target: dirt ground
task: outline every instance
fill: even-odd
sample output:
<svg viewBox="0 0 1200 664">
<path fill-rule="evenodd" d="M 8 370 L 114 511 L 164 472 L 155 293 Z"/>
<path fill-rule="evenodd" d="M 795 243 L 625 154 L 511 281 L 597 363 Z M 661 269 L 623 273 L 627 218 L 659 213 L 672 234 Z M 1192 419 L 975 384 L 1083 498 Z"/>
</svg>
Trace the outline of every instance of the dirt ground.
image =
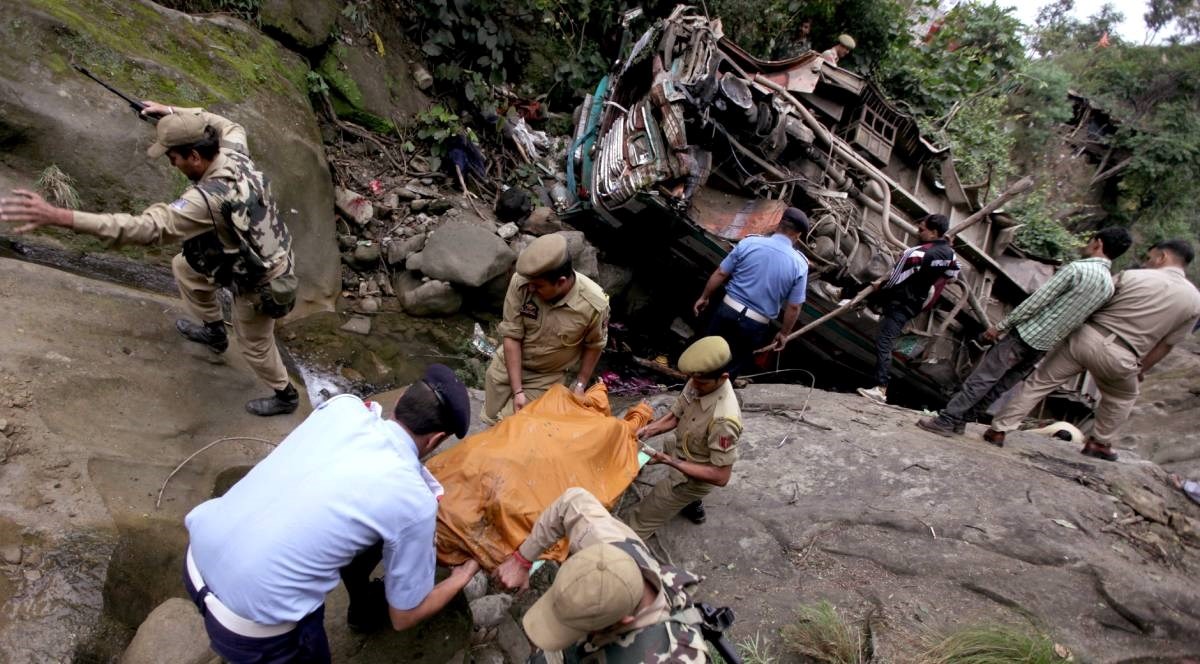
<svg viewBox="0 0 1200 664">
<path fill-rule="evenodd" d="M 912 638 L 923 629 L 984 622 L 1032 623 L 1087 662 L 1177 662 L 1200 656 L 1200 607 L 1196 606 L 1200 509 L 1168 486 L 1165 470 L 1127 450 L 1117 465 L 1084 459 L 1069 443 L 1018 433 L 1004 450 L 982 444 L 976 425 L 956 440 L 931 436 L 912 425 L 918 414 L 801 386 L 762 385 L 744 389 L 746 432 L 733 482 L 708 498 L 709 522 L 699 527 L 676 518 L 656 539 L 674 562 L 706 575 L 701 598 L 736 609 L 735 642 L 757 636 L 783 657 L 778 633 L 802 603 L 828 600 L 854 619 L 870 615 L 879 661 L 909 662 Z M 210 496 L 221 473 L 251 464 L 269 448 L 255 441 L 222 443 L 197 457 L 170 481 L 159 509 L 154 503 L 164 479 L 184 458 L 222 436 L 249 436 L 277 442 L 304 414 L 263 420 L 244 414 L 242 403 L 262 391 L 234 351 L 216 357 L 178 338 L 171 321 L 181 313 L 176 300 L 0 258 L 0 294 L 8 313 L 0 322 L 0 561 L 0 662 L 112 662 L 139 622 L 160 601 L 180 594 L 179 572 L 185 537 L 180 521 L 188 509 Z M 1131 425 L 1130 444 L 1175 470 L 1197 469 L 1195 396 L 1186 390 L 1198 359 L 1188 349 L 1162 368 L 1174 386 L 1147 381 L 1146 400 Z M 463 603 L 413 634 L 357 638 L 343 628 L 344 593 L 334 593 L 327 615 L 336 661 L 388 661 L 402 651 L 406 661 L 442 662 L 469 643 Z M 660 470 L 651 469 L 637 486 L 643 491 Z"/>
</svg>

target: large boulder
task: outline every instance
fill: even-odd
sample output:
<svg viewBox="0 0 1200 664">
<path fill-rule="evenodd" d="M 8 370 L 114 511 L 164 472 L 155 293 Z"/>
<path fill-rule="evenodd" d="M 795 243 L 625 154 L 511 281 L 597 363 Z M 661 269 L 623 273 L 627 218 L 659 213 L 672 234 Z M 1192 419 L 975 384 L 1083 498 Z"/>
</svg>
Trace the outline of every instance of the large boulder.
<svg viewBox="0 0 1200 664">
<path fill-rule="evenodd" d="M 419 317 L 440 316 L 447 316 L 458 312 L 462 308 L 463 298 L 449 283 L 443 281 L 431 280 L 421 284 L 417 287 L 404 293 L 401 298 L 401 303 L 406 314 Z"/>
<path fill-rule="evenodd" d="M 380 132 L 391 132 L 397 121 L 402 125 L 410 124 L 417 114 L 430 108 L 433 102 L 418 87 L 410 55 L 405 49 L 408 39 L 401 24 L 388 12 L 377 11 L 370 14 L 371 31 L 363 33 L 345 15 L 340 19 L 343 38 L 328 51 L 317 69 L 331 89 L 334 107 L 338 115 Z M 370 11 L 366 5 L 360 5 L 358 11 Z"/>
<path fill-rule="evenodd" d="M 328 40 L 344 3 L 340 0 L 263 0 L 259 14 L 259 20 L 264 30 L 284 43 L 304 49 L 311 49 L 322 45 Z"/>
<path fill-rule="evenodd" d="M 490 280 L 506 272 L 515 261 L 516 257 L 505 242 L 492 231 L 480 225 L 458 220 L 451 220 L 440 225 L 429 237 L 424 248 L 421 252 L 408 256 L 409 269 L 416 269 L 433 278 L 473 288 L 480 287 Z"/>
<path fill-rule="evenodd" d="M 157 664 L 161 662 L 170 662 L 178 664 L 203 664 L 219 660 L 210 649 L 203 618 L 191 602 L 180 598 L 173 598 L 167 600 L 154 609 L 138 629 L 133 639 L 120 660 L 120 664 Z"/>
<path fill-rule="evenodd" d="M 305 78 L 308 70 L 303 60 L 240 21 L 223 16 L 209 18 L 190 16 L 146 1 L 122 3 L 119 13 L 102 0 L 74 0 L 70 2 L 7 3 L 0 32 L 0 91 L 0 138 L 0 172 L 17 173 L 17 184 L 31 186 L 42 170 L 53 163 L 74 178 L 85 210 L 138 212 L 154 201 L 171 201 L 186 184 L 165 159 L 149 160 L 144 151 L 154 139 L 153 127 L 139 122 L 124 102 L 73 70 L 69 63 L 86 63 L 98 75 L 137 99 L 153 99 L 177 106 L 201 106 L 237 121 L 247 128 L 252 156 L 272 182 L 281 216 L 292 232 L 300 286 L 298 314 L 331 306 L 338 289 L 338 261 L 333 220 L 333 189 L 315 117 L 307 98 Z"/>
</svg>

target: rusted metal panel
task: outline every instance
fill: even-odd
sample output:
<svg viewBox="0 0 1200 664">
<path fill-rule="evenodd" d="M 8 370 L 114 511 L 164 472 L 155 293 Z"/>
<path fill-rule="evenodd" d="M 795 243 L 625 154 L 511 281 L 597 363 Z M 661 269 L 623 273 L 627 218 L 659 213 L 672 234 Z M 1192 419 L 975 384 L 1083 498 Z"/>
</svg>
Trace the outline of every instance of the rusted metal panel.
<svg viewBox="0 0 1200 664">
<path fill-rule="evenodd" d="M 777 226 L 787 205 L 784 201 L 765 199 L 749 199 L 706 188 L 699 191 L 693 199 L 690 215 L 693 220 L 706 230 L 720 238 L 735 242 L 749 235 L 770 233 Z"/>
</svg>

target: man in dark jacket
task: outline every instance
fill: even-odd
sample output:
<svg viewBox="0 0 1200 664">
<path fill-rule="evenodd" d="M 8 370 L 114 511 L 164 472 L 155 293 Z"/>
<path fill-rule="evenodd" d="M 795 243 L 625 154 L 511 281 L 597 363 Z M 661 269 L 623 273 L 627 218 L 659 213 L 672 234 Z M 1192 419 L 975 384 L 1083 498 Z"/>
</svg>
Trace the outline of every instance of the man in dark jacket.
<svg viewBox="0 0 1200 664">
<path fill-rule="evenodd" d="M 909 248 L 901 256 L 884 285 L 871 299 L 881 305 L 882 311 L 876 345 L 877 360 L 873 387 L 858 389 L 859 394 L 879 402 L 886 403 L 886 391 L 889 380 L 893 345 L 907 323 L 922 311 L 937 301 L 946 283 L 958 276 L 960 269 L 953 250 L 944 236 L 949 227 L 949 220 L 945 215 L 936 214 L 923 217 L 917 224 L 921 244 Z"/>
</svg>

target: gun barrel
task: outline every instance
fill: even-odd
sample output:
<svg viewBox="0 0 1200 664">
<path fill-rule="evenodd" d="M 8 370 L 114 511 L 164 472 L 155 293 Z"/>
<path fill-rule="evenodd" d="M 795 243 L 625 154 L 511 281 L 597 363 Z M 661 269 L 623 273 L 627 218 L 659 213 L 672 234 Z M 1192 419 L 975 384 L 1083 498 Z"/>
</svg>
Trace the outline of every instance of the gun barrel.
<svg viewBox="0 0 1200 664">
<path fill-rule="evenodd" d="M 146 105 L 140 101 L 134 99 L 102 80 L 96 76 L 86 68 L 75 64 L 74 68 L 81 73 L 91 79 L 122 99 L 130 105 L 132 109 L 140 115 L 142 111 L 146 108 Z"/>
</svg>

